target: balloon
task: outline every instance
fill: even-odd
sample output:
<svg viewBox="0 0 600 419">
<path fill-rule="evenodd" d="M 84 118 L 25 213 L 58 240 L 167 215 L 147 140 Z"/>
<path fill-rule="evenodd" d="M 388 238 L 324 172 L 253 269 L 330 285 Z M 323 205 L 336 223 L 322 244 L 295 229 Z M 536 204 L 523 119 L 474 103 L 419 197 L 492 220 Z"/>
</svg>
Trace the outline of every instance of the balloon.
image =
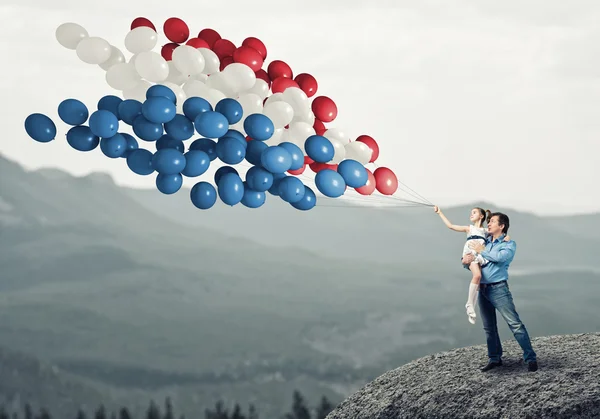
<svg viewBox="0 0 600 419">
<path fill-rule="evenodd" d="M 118 109 L 118 114 L 122 121 L 131 126 L 136 117 L 142 114 L 142 103 L 136 100 L 132 99 L 126 99 L 119 104 Z"/>
<path fill-rule="evenodd" d="M 355 189 L 359 194 L 364 195 L 371 195 L 375 190 L 376 186 L 376 182 L 375 178 L 373 174 L 369 169 L 365 168 L 366 171 L 368 176 L 368 179 L 365 185 L 361 187 Z"/>
<path fill-rule="evenodd" d="M 327 129 L 323 123 L 323 122 L 318 119 L 315 119 L 313 125 L 313 127 L 317 135 L 324 135 L 324 134 L 327 130 Z"/>
<path fill-rule="evenodd" d="M 234 62 L 239 63 L 246 65 L 251 68 L 253 72 L 260 70 L 264 62 L 264 59 L 258 51 L 251 47 L 242 45 L 233 52 L 233 58 Z"/>
<path fill-rule="evenodd" d="M 265 105 L 263 109 L 263 114 L 268 117 L 272 121 L 275 128 L 282 128 L 289 124 L 292 120 L 294 115 L 294 111 L 292 107 L 289 103 L 281 101 L 277 101 Z"/>
<path fill-rule="evenodd" d="M 135 119 L 133 123 L 133 130 L 137 137 L 143 140 L 148 142 L 157 141 L 163 134 L 163 128 L 162 124 L 149 121 L 142 115 L 138 115 Z"/>
<path fill-rule="evenodd" d="M 156 185 L 158 190 L 164 194 L 173 194 L 177 192 L 181 188 L 183 181 L 182 175 L 178 173 L 174 174 L 161 174 L 159 173 L 156 178 Z"/>
<path fill-rule="evenodd" d="M 211 75 L 218 72 L 220 68 L 220 60 L 216 53 L 209 49 L 204 48 L 200 48 L 199 50 L 203 57 L 205 62 L 205 65 L 203 70 L 203 74 Z"/>
<path fill-rule="evenodd" d="M 168 68 L 168 75 L 165 81 L 173 83 L 177 85 L 181 85 L 190 80 L 191 76 L 181 73 L 175 66 L 172 60 L 166 60 Z"/>
<path fill-rule="evenodd" d="M 190 46 L 197 49 L 202 48 L 210 48 L 208 44 L 205 40 L 195 37 L 197 38 L 190 38 L 186 43 L 186 45 Z"/>
<path fill-rule="evenodd" d="M 264 141 L 270 138 L 273 134 L 275 128 L 272 121 L 266 116 L 262 114 L 257 113 L 249 115 L 245 120 L 244 123 L 244 129 L 247 134 L 252 138 L 259 141 Z"/>
<path fill-rule="evenodd" d="M 216 149 L 218 158 L 222 161 L 227 164 L 234 165 L 242 162 L 245 157 L 246 152 L 246 148 L 237 138 L 229 137 L 222 137 L 217 143 Z"/>
<path fill-rule="evenodd" d="M 186 165 L 186 160 L 183 154 L 178 150 L 171 148 L 165 148 L 158 151 L 153 155 L 152 164 L 154 168 L 158 173 L 166 175 L 173 175 L 182 172 Z"/>
<path fill-rule="evenodd" d="M 245 159 L 250 163 L 256 166 L 261 165 L 261 159 L 263 151 L 267 149 L 268 147 L 266 144 L 260 141 L 253 140 L 248 142 L 247 146 Z"/>
<path fill-rule="evenodd" d="M 80 40 L 76 47 L 76 55 L 84 62 L 90 64 L 100 64 L 106 61 L 110 58 L 112 50 L 111 46 L 105 39 L 98 37 L 91 37 L 87 36 Z"/>
<path fill-rule="evenodd" d="M 188 97 L 183 105 L 183 112 L 187 118 L 191 121 L 195 121 L 196 117 L 203 112 L 213 111 L 212 105 L 205 99 L 198 97 Z"/>
<path fill-rule="evenodd" d="M 269 64 L 267 69 L 268 75 L 271 80 L 274 80 L 280 77 L 283 77 L 291 79 L 293 77 L 293 73 L 291 68 L 288 64 L 283 61 L 279 60 L 274 60 Z"/>
<path fill-rule="evenodd" d="M 163 124 L 173 120 L 176 114 L 176 107 L 173 102 L 165 97 L 158 96 L 156 97 L 151 97 L 144 102 L 142 106 L 142 115 L 150 122 Z"/>
<path fill-rule="evenodd" d="M 297 176 L 303 173 L 306 169 L 306 165 L 304 163 L 300 168 L 293 170 L 291 169 L 286 172 L 289 173 L 291 175 Z"/>
<path fill-rule="evenodd" d="M 306 114 L 310 112 L 310 106 L 308 96 L 300 88 L 296 87 L 288 87 L 282 94 L 282 98 L 285 102 L 289 103 L 292 107 L 294 112 L 294 117 L 299 117 Z"/>
<path fill-rule="evenodd" d="M 126 36 L 124 41 L 126 49 L 133 54 L 152 51 L 157 44 L 158 40 L 157 32 L 152 28 L 145 26 L 139 26 L 139 27 L 132 29 Z"/>
<path fill-rule="evenodd" d="M 117 96 L 111 95 L 107 95 L 102 97 L 99 101 L 97 105 L 98 110 L 106 110 L 110 112 L 114 115 L 119 119 L 118 107 L 123 100 Z"/>
<path fill-rule="evenodd" d="M 104 155 L 110 158 L 117 158 L 122 156 L 125 152 L 127 148 L 127 140 L 120 134 L 118 133 L 113 136 L 108 138 L 102 138 L 100 142 L 100 148 Z"/>
<path fill-rule="evenodd" d="M 221 167 L 217 169 L 214 175 L 214 180 L 217 185 L 224 174 L 231 173 L 237 175 L 235 176 L 239 176 L 239 174 L 236 169 L 230 166 L 221 166 Z"/>
<path fill-rule="evenodd" d="M 305 191 L 305 187 L 301 180 L 293 176 L 289 176 L 282 179 L 279 183 L 278 189 L 279 195 L 284 201 L 291 203 L 301 200 L 304 195 Z"/>
<path fill-rule="evenodd" d="M 337 107 L 333 100 L 328 97 L 324 96 L 319 96 L 313 100 L 312 105 L 312 110 L 316 118 L 324 122 L 330 122 L 334 120 L 337 116 Z"/>
<path fill-rule="evenodd" d="M 127 157 L 127 164 L 130 169 L 135 173 L 139 175 L 145 176 L 150 174 L 154 172 L 154 167 L 153 169 L 152 162 L 153 154 L 149 150 L 143 149 L 138 149 L 131 152 Z"/>
<path fill-rule="evenodd" d="M 237 100 L 230 98 L 225 98 L 218 102 L 214 110 L 224 115 L 227 119 L 230 125 L 232 125 L 240 121 L 242 117 L 243 111 L 241 104 Z"/>
<path fill-rule="evenodd" d="M 221 37 L 218 32 L 213 29 L 207 28 L 205 28 L 199 32 L 198 37 L 199 38 L 204 39 L 208 44 L 210 49 L 211 48 L 212 48 L 217 40 L 221 39 Z"/>
<path fill-rule="evenodd" d="M 148 19 L 144 17 L 138 17 L 132 21 L 130 28 L 132 30 L 138 27 L 142 27 L 143 26 L 151 28 L 156 31 L 156 29 L 153 23 Z"/>
<path fill-rule="evenodd" d="M 182 87 L 177 85 L 170 82 L 163 82 L 160 84 L 170 89 L 174 94 L 176 98 L 175 103 L 178 106 L 178 112 L 181 113 L 183 112 L 179 110 L 180 109 L 187 98 L 186 94 L 182 88 Z"/>
<path fill-rule="evenodd" d="M 174 51 L 179 45 L 178 43 L 171 43 L 173 42 L 165 44 L 161 48 L 161 56 L 167 61 L 171 61 L 172 59 L 172 55 Z"/>
<path fill-rule="evenodd" d="M 140 75 L 137 72 L 134 65 L 130 63 L 119 63 L 110 67 L 106 73 L 105 78 L 109 86 L 118 90 L 125 90 L 132 89 L 137 86 L 141 79 Z"/>
<path fill-rule="evenodd" d="M 279 196 L 279 185 L 282 179 L 284 179 L 289 176 L 284 173 L 277 173 L 273 174 L 273 181 L 272 185 L 269 189 L 268 192 L 272 194 L 272 195 Z"/>
<path fill-rule="evenodd" d="M 172 60 L 176 68 L 183 74 L 195 75 L 200 73 L 204 70 L 205 62 L 203 55 L 198 49 L 188 45 L 180 45 L 173 51 Z"/>
<path fill-rule="evenodd" d="M 309 187 L 305 185 L 305 191 L 303 197 L 299 200 L 295 202 L 290 202 L 291 206 L 299 210 L 303 210 L 304 211 L 312 209 L 316 204 L 316 196 L 313 190 Z"/>
<path fill-rule="evenodd" d="M 149 99 L 153 97 L 165 97 L 170 100 L 173 104 L 177 104 L 177 97 L 172 89 L 171 89 L 165 85 L 161 84 L 157 84 L 150 87 L 146 92 L 146 99 Z"/>
<path fill-rule="evenodd" d="M 232 57 L 234 50 L 235 52 L 236 46 L 230 40 L 221 38 L 221 39 L 216 40 L 214 44 L 211 48 L 222 62 L 225 57 Z"/>
<path fill-rule="evenodd" d="M 207 153 L 203 151 L 199 150 L 191 150 L 184 154 L 186 162 L 185 168 L 181 172 L 183 176 L 190 177 L 196 177 L 201 175 L 207 171 L 209 167 L 210 163 L 210 159 Z"/>
<path fill-rule="evenodd" d="M 258 166 L 252 166 L 246 173 L 246 181 L 250 189 L 257 191 L 264 192 L 268 190 L 273 184 L 273 174 L 270 172 Z"/>
<path fill-rule="evenodd" d="M 184 141 L 190 138 L 194 135 L 194 126 L 192 122 L 187 118 L 185 116 L 180 114 L 176 114 L 174 118 L 170 121 L 164 124 L 164 128 L 167 134 L 176 139 Z"/>
<path fill-rule="evenodd" d="M 337 171 L 338 164 L 329 164 L 317 162 L 314 162 L 309 164 L 309 166 L 313 172 L 317 173 L 322 170 L 328 169 L 336 171 Z"/>
<path fill-rule="evenodd" d="M 396 176 L 393 171 L 386 167 L 379 167 L 373 173 L 375 180 L 376 189 L 381 193 L 385 195 L 392 195 L 397 191 L 398 187 L 398 180 Z"/>
<path fill-rule="evenodd" d="M 272 173 L 283 173 L 290 169 L 292 165 L 292 157 L 289 151 L 287 151 L 284 147 L 278 146 L 270 146 L 265 149 L 261 154 L 261 164 L 264 168 Z"/>
<path fill-rule="evenodd" d="M 243 93 L 238 98 L 238 102 L 242 105 L 243 111 L 243 115 L 248 116 L 252 114 L 260 114 L 263 110 L 263 100 L 257 95 L 253 93 Z M 244 117 L 243 117 L 241 122 L 244 122 Z"/>
<path fill-rule="evenodd" d="M 119 125 L 118 120 L 116 116 L 110 112 L 105 110 L 99 110 L 92 113 L 89 119 L 89 126 L 92 131 L 96 136 L 100 137 L 104 137 L 108 138 L 114 136 L 117 132 Z"/>
<path fill-rule="evenodd" d="M 296 144 L 289 142 L 283 142 L 278 145 L 290 153 L 292 159 L 292 163 L 289 170 L 294 171 L 304 167 L 304 157 L 303 152 Z"/>
<path fill-rule="evenodd" d="M 238 139 L 245 149 L 247 148 L 247 142 L 245 137 L 238 131 L 231 129 L 227 131 L 227 133 L 222 137 L 232 137 Z"/>
<path fill-rule="evenodd" d="M 232 63 L 223 70 L 223 74 L 225 77 L 229 86 L 231 86 L 235 92 L 239 92 L 247 90 L 253 87 L 256 81 L 256 76 L 253 70 L 244 64 L 240 63 Z"/>
<path fill-rule="evenodd" d="M 249 208 L 257 208 L 261 206 L 265 203 L 266 199 L 266 195 L 264 191 L 258 191 L 248 188 L 246 184 L 244 184 L 244 191 L 241 203 L 245 206 Z"/>
<path fill-rule="evenodd" d="M 345 145 L 346 154 L 345 152 L 345 158 L 357 160 L 359 162 L 364 165 L 368 163 L 372 156 L 372 152 L 366 143 L 353 141 Z"/>
<path fill-rule="evenodd" d="M 199 209 L 205 210 L 211 208 L 216 202 L 217 197 L 217 193 L 213 185 L 204 181 L 202 181 L 195 184 L 192 188 L 190 192 L 190 197 L 193 204 L 195 206 Z"/>
<path fill-rule="evenodd" d="M 330 140 L 322 136 L 312 135 L 307 138 L 305 144 L 305 148 L 307 155 L 311 157 L 315 162 L 325 163 L 330 161 L 334 156 L 334 149 L 333 145 Z"/>
<path fill-rule="evenodd" d="M 218 182 L 218 194 L 222 201 L 226 204 L 232 206 L 238 204 L 242 199 L 244 195 L 244 186 L 242 181 L 238 175 L 233 173 L 226 173 L 221 176 Z"/>
<path fill-rule="evenodd" d="M 271 89 L 273 93 L 277 93 L 284 92 L 289 88 L 299 88 L 298 84 L 292 79 L 291 78 L 283 77 L 279 77 L 275 79 L 274 79 L 271 86 Z"/>
<path fill-rule="evenodd" d="M 263 69 L 261 69 L 255 73 L 257 79 L 260 79 L 267 83 L 267 85 L 270 89 L 271 84 L 271 80 L 268 75 L 268 73 Z"/>
<path fill-rule="evenodd" d="M 379 147 L 377 143 L 371 136 L 365 135 L 360 135 L 356 140 L 357 142 L 361 142 L 367 145 L 367 146 L 371 151 L 371 156 L 369 162 L 370 163 L 374 162 L 377 159 L 379 155 Z"/>
<path fill-rule="evenodd" d="M 267 50 L 265 45 L 260 39 L 253 37 L 248 37 L 242 42 L 242 46 L 247 47 L 249 47 L 257 51 L 260 55 L 263 60 L 267 58 Z"/>
<path fill-rule="evenodd" d="M 211 161 L 215 160 L 217 157 L 216 151 L 216 147 L 217 143 L 213 140 L 208 138 L 202 138 L 194 141 L 189 145 L 189 150 L 200 150 L 205 152 L 209 157 Z"/>
<path fill-rule="evenodd" d="M 143 102 L 146 96 L 147 90 L 152 86 L 149 82 L 145 80 L 139 80 L 137 84 L 133 88 L 129 89 L 123 90 L 123 97 L 126 99 L 134 99 Z"/>
<path fill-rule="evenodd" d="M 308 97 L 312 97 L 316 93 L 318 88 L 318 84 L 315 78 L 311 75 L 307 73 L 302 73 L 297 75 L 294 79 L 300 88 Z"/>
<path fill-rule="evenodd" d="M 145 79 L 152 82 L 161 82 L 166 80 L 169 75 L 169 66 L 164 58 L 154 51 L 145 51 L 139 53 L 135 60 L 134 66 L 138 74 Z"/>
<path fill-rule="evenodd" d="M 58 114 L 61 120 L 67 124 L 75 126 L 77 125 L 81 125 L 86 122 L 86 121 L 89 116 L 89 112 L 85 104 L 80 101 L 76 99 L 65 99 L 59 104 L 58 109 Z"/>
<path fill-rule="evenodd" d="M 251 93 L 257 95 L 260 99 L 264 101 L 267 97 L 269 93 L 269 85 L 263 80 L 259 78 L 257 78 L 253 87 L 252 87 L 244 92 L 247 93 Z"/>
<path fill-rule="evenodd" d="M 166 37 L 172 42 L 180 44 L 184 42 L 188 39 L 190 34 L 188 25 L 182 20 L 178 18 L 172 17 L 164 21 L 163 30 Z"/>
<path fill-rule="evenodd" d="M 172 148 L 182 153 L 184 152 L 185 148 L 184 144 L 182 140 L 176 139 L 167 134 L 165 134 L 159 138 L 156 142 L 156 147 L 157 151 L 166 148 Z"/>
<path fill-rule="evenodd" d="M 139 145 L 136 139 L 131 135 L 127 133 L 119 133 L 125 138 L 126 142 L 126 146 L 125 151 L 122 155 L 121 157 L 126 157 L 133 151 L 138 149 Z"/>
<path fill-rule="evenodd" d="M 346 187 L 344 180 L 340 174 L 333 170 L 329 169 L 325 169 L 318 172 L 315 177 L 315 183 L 318 190 L 324 195 L 332 198 L 336 198 L 344 194 Z"/>
<path fill-rule="evenodd" d="M 102 68 L 102 69 L 106 71 L 110 69 L 114 65 L 122 63 L 126 63 L 125 57 L 121 50 L 111 44 L 111 53 L 109 59 L 98 65 Z"/>
<path fill-rule="evenodd" d="M 289 141 L 297 145 L 304 151 L 306 151 L 306 140 L 311 136 L 315 135 L 315 131 L 311 125 L 305 122 L 294 122 L 290 124 L 288 131 L 289 133 Z"/>
<path fill-rule="evenodd" d="M 213 138 L 218 138 L 223 136 L 229 128 L 229 124 L 227 118 L 223 115 L 217 112 L 211 111 L 201 113 L 195 118 L 194 123 L 197 132 L 204 137 Z"/>
<path fill-rule="evenodd" d="M 99 144 L 100 140 L 99 137 L 94 134 L 88 126 L 78 125 L 80 126 L 75 126 L 70 129 L 69 130 L 66 135 L 67 142 L 70 146 L 76 150 L 84 152 L 91 151 L 95 149 Z"/>
<path fill-rule="evenodd" d="M 87 30 L 80 25 L 75 23 L 68 22 L 62 24 L 56 29 L 55 34 L 57 41 L 64 47 L 72 50 L 76 50 L 78 44 L 85 38 L 89 37 Z"/>
<path fill-rule="evenodd" d="M 368 175 L 365 167 L 360 163 L 355 160 L 343 160 L 338 166 L 337 171 L 342 177 L 347 185 L 353 188 L 359 188 L 363 186 L 367 183 L 368 179 Z"/>
</svg>

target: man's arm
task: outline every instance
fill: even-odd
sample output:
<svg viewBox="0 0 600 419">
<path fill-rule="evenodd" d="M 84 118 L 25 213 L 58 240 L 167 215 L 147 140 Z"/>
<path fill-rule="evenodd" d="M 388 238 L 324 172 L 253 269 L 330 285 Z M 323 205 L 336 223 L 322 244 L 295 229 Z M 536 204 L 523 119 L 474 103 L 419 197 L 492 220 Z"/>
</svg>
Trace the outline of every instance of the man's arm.
<svg viewBox="0 0 600 419">
<path fill-rule="evenodd" d="M 513 241 L 508 241 L 503 247 L 499 249 L 497 248 L 489 250 L 489 251 L 485 249 L 480 253 L 482 257 L 493 263 L 502 263 L 512 259 L 516 251 L 516 243 Z"/>
</svg>

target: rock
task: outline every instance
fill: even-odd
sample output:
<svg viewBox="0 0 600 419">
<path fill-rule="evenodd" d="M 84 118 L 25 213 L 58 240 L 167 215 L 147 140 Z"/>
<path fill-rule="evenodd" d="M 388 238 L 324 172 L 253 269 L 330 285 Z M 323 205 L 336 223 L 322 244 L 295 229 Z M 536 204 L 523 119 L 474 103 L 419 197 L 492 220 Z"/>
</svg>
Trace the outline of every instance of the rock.
<svg viewBox="0 0 600 419">
<path fill-rule="evenodd" d="M 326 419 L 399 418 L 512 418 L 543 419 L 560 418 L 600 418 L 600 332 L 532 338 L 532 345 L 537 354 L 539 370 L 530 373 L 522 359 L 522 351 L 513 337 L 503 342 L 503 366 L 484 373 L 479 369 L 487 363 L 487 345 L 471 346 L 420 358 L 382 375 L 345 400 L 328 415 Z"/>
</svg>

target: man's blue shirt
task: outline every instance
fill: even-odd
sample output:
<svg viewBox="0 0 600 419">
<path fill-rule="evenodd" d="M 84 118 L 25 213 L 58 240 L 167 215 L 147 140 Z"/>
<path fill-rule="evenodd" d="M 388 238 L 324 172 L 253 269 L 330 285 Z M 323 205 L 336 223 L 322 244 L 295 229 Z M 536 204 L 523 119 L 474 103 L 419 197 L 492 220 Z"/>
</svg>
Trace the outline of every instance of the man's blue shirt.
<svg viewBox="0 0 600 419">
<path fill-rule="evenodd" d="M 482 277 L 480 282 L 483 284 L 489 284 L 508 280 L 508 269 L 515 255 L 516 249 L 516 244 L 513 240 L 505 241 L 504 240 L 505 235 L 502 235 L 495 240 L 490 237 L 486 240 L 486 245 L 485 250 L 480 253 L 482 257 L 489 261 L 486 265 L 482 267 Z M 468 269 L 468 265 L 464 267 Z"/>
</svg>

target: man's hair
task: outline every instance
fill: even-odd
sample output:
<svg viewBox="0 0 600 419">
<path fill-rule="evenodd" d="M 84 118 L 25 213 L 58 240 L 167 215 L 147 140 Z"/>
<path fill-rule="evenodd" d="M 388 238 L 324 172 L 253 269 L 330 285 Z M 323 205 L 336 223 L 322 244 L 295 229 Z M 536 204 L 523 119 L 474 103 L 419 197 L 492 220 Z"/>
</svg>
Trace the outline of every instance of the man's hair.
<svg viewBox="0 0 600 419">
<path fill-rule="evenodd" d="M 492 217 L 496 216 L 498 219 L 498 223 L 499 225 L 503 225 L 503 231 L 502 229 L 503 235 L 507 233 L 510 226 L 510 222 L 509 218 L 506 214 L 499 212 L 495 212 L 490 215 L 488 219 L 491 220 Z"/>
</svg>

